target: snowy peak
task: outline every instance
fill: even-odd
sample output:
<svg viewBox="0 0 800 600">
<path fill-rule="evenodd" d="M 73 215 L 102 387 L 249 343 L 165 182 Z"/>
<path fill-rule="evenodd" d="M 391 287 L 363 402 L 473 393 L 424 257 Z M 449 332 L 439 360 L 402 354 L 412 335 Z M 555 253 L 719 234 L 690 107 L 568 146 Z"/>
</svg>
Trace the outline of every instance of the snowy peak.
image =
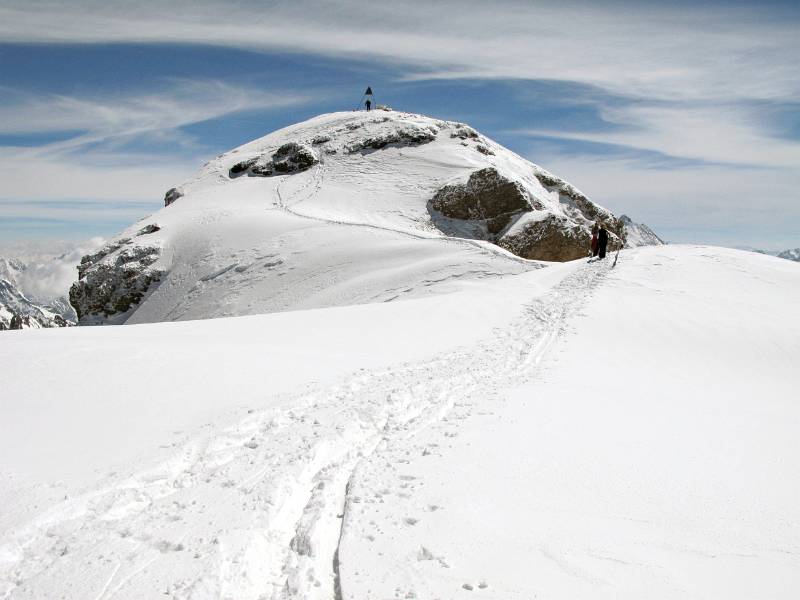
<svg viewBox="0 0 800 600">
<path fill-rule="evenodd" d="M 16 286 L 18 285 L 18 276 L 24 271 L 26 267 L 24 263 L 18 260 L 11 258 L 0 257 L 0 279 L 3 279 Z"/>
<path fill-rule="evenodd" d="M 65 327 L 73 324 L 65 319 L 59 314 L 45 307 L 37 305 L 24 296 L 13 283 L 5 279 L 0 279 L 0 330 L 9 330 L 56 327 Z"/>
<path fill-rule="evenodd" d="M 626 243 L 626 247 L 656 246 L 665 244 L 647 225 L 633 222 L 627 215 L 621 215 L 620 220 L 623 224 L 625 229 Z"/>
<path fill-rule="evenodd" d="M 625 227 L 611 212 L 595 204 L 572 185 L 500 145 L 465 124 L 401 112 L 378 110 L 326 114 L 272 133 L 213 159 L 192 179 L 166 192 L 164 209 L 130 227 L 98 253 L 84 258 L 70 296 L 82 323 L 132 323 L 249 314 L 410 298 L 449 290 L 460 281 L 522 272 L 542 266 L 528 260 L 565 261 L 587 256 L 592 226 L 600 220 L 609 229 L 612 247 L 622 244 Z"/>
</svg>

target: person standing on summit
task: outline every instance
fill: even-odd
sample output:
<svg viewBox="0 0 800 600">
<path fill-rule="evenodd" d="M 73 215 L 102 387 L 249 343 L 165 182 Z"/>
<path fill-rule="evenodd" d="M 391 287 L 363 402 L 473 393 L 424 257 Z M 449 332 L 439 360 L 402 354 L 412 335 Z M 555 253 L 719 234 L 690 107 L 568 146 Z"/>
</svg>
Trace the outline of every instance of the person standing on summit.
<svg viewBox="0 0 800 600">
<path fill-rule="evenodd" d="M 600 228 L 598 234 L 598 255 L 599 259 L 605 258 L 606 254 L 608 239 L 608 233 L 603 223 L 601 223 Z"/>
<path fill-rule="evenodd" d="M 371 104 L 372 104 L 370 99 L 367 99 L 365 103 L 366 109 L 368 111 L 372 110 L 371 109 Z"/>
<path fill-rule="evenodd" d="M 592 228 L 592 235 L 590 245 L 590 256 L 596 257 L 598 254 L 598 234 L 599 226 L 598 222 L 595 222 Z"/>
</svg>

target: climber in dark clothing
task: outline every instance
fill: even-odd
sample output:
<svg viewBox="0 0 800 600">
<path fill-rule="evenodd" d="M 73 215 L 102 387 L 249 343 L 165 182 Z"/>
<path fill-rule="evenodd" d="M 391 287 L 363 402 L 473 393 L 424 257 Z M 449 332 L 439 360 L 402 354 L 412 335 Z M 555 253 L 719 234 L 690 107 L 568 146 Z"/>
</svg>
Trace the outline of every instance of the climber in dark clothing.
<svg viewBox="0 0 800 600">
<path fill-rule="evenodd" d="M 372 104 L 370 100 L 368 98 L 365 103 L 367 112 L 371 110 L 371 104 Z"/>
<path fill-rule="evenodd" d="M 598 255 L 600 259 L 605 259 L 608 240 L 608 233 L 605 228 L 604 224 L 601 224 L 598 235 Z"/>
</svg>

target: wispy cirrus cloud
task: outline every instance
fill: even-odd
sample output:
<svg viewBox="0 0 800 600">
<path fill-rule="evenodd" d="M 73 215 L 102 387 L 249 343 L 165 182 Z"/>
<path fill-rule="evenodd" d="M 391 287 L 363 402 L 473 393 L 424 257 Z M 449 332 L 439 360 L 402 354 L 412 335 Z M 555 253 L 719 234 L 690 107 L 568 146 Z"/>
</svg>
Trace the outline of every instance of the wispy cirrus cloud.
<svg viewBox="0 0 800 600">
<path fill-rule="evenodd" d="M 362 1 L 344 0 L 334 3 L 318 0 L 303 2 L 203 1 L 163 3 L 144 0 L 133 4 L 77 1 L 64 4 L 46 2 L 10 0 L 0 9 L 0 40 L 11 42 L 64 43 L 168 43 L 224 46 L 254 50 L 282 50 L 393 61 L 406 64 L 408 78 L 503 78 L 548 79 L 583 82 L 624 94 L 663 99 L 776 99 L 796 97 L 800 92 L 800 80 L 793 59 L 800 51 L 796 18 L 786 18 L 786 9 L 756 5 L 709 4 L 704 6 L 616 2 L 581 3 L 500 1 L 490 4 L 472 0 L 444 0 L 434 3 L 417 0 L 371 4 L 366 11 Z"/>
<path fill-rule="evenodd" d="M 272 110 L 305 102 L 308 98 L 304 94 L 271 92 L 214 81 L 174 80 L 160 83 L 159 92 L 148 90 L 122 94 L 82 96 L 44 95 L 3 90 L 7 102 L 0 107 L 0 135 L 64 132 L 73 132 L 65 138 L 31 147 L 0 146 L 0 198 L 14 201 L 56 199 L 92 199 L 109 201 L 158 200 L 166 190 L 188 177 L 206 157 L 204 147 L 192 146 L 192 137 L 180 131 L 182 127 L 249 111 Z M 162 142 L 163 150 L 136 151 L 137 145 L 144 140 Z M 0 205 L 0 217 L 12 218 L 11 204 Z M 37 212 L 37 207 L 32 205 L 26 210 Z M 74 211 L 75 218 L 80 218 L 80 211 Z M 14 204 L 16 212 L 21 209 L 19 204 Z"/>
<path fill-rule="evenodd" d="M 655 225 L 706 221 L 714 206 L 746 214 L 755 205 L 771 208 L 755 213 L 784 223 L 795 215 L 800 133 L 770 113 L 788 110 L 800 95 L 800 72 L 795 63 L 800 51 L 800 10 L 791 4 L 717 3 L 544 2 L 455 0 L 372 3 L 366 11 L 361 0 L 273 2 L 251 0 L 114 3 L 78 0 L 69 3 L 7 0 L 0 7 L 0 43 L 91 47 L 100 44 L 162 45 L 246 50 L 280 62 L 275 53 L 284 51 L 342 61 L 354 59 L 386 71 L 397 89 L 430 82 L 552 81 L 552 110 L 541 119 L 513 122 L 499 116 L 494 134 L 512 129 L 532 140 L 552 139 L 577 147 L 595 144 L 595 153 L 544 152 L 541 143 L 527 156 L 574 182 L 615 210 L 628 210 L 635 201 L 641 209 L 633 213 Z M 11 198 L 96 198 L 100 188 L 127 202 L 158 193 L 193 170 L 200 157 L 187 158 L 195 139 L 185 130 L 195 123 L 248 111 L 292 106 L 313 81 L 287 94 L 220 80 L 174 80 L 129 91 L 77 96 L 6 94 L 0 109 L 0 136 L 64 133 L 60 138 L 32 148 L 0 148 L 0 174 Z M 518 106 L 537 100 L 511 96 L 490 104 L 485 110 Z M 132 152 L 131 140 L 149 141 L 157 157 Z M 635 159 L 636 154 L 666 157 L 669 168 L 654 170 L 650 160 Z M 581 105 L 590 105 L 592 117 L 580 122 L 569 119 Z M 43 182 L 29 157 L 35 157 L 53 176 Z"/>
<path fill-rule="evenodd" d="M 26 151 L 36 153 L 63 152 L 94 143 L 174 131 L 184 126 L 249 111 L 274 109 L 307 102 L 308 96 L 294 92 L 290 93 L 270 92 L 261 89 L 234 85 L 221 81 L 173 79 L 159 82 L 159 90 L 135 90 L 131 92 L 85 96 L 44 95 L 0 88 L 6 102 L 0 107 L 0 135 L 57 132 L 77 132 L 73 137 Z"/>
<path fill-rule="evenodd" d="M 658 152 L 670 156 L 712 163 L 770 168 L 795 169 L 800 162 L 800 141 L 776 136 L 772 128 L 766 127 L 758 109 L 748 106 L 722 105 L 652 104 L 640 103 L 626 106 L 602 106 L 599 111 L 603 121 L 614 127 L 600 131 L 574 131 L 542 127 L 519 129 L 516 133 L 540 137 L 548 137 L 613 145 Z"/>
</svg>

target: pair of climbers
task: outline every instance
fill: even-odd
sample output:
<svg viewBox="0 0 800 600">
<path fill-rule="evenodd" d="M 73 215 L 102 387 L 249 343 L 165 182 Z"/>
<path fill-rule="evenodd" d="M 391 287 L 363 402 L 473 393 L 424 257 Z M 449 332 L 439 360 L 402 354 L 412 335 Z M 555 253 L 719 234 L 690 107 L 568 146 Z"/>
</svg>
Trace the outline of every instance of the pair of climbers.
<svg viewBox="0 0 800 600">
<path fill-rule="evenodd" d="M 608 233 L 603 222 L 597 221 L 592 227 L 591 250 L 592 256 L 601 259 L 605 258 L 607 249 L 608 239 Z"/>
</svg>

